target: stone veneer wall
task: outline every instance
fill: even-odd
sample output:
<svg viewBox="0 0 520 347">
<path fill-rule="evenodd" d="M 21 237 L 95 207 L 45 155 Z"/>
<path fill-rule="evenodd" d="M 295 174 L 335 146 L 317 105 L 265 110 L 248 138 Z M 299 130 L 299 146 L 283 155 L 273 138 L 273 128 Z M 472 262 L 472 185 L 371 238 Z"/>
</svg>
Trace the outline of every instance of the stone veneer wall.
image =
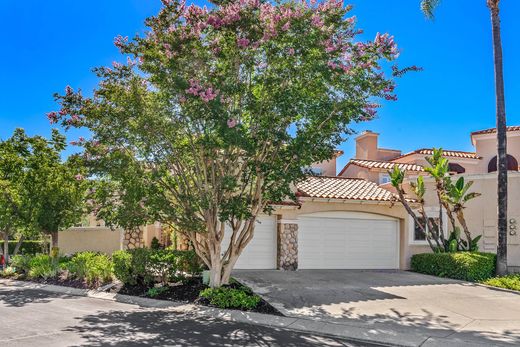
<svg viewBox="0 0 520 347">
<path fill-rule="evenodd" d="M 278 238 L 277 242 L 278 246 L 278 269 L 283 270 L 296 270 L 298 267 L 298 224 L 288 223 L 278 223 Z"/>
<path fill-rule="evenodd" d="M 140 227 L 136 229 L 132 230 L 125 230 L 124 235 L 123 245 L 124 249 L 132 249 L 139 248 L 143 246 L 143 231 Z"/>
</svg>

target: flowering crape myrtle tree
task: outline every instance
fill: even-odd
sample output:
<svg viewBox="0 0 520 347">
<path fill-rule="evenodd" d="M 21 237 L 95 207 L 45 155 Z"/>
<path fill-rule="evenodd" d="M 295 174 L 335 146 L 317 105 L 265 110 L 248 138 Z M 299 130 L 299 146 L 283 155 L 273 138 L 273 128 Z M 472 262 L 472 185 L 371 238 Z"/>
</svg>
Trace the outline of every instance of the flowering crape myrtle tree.
<svg viewBox="0 0 520 347">
<path fill-rule="evenodd" d="M 174 1 L 163 1 L 164 6 L 158 15 L 147 20 L 150 30 L 145 37 L 127 38 L 117 37 L 115 43 L 127 57 L 126 63 L 95 69 L 101 81 L 92 98 L 68 88 L 64 95 L 56 95 L 62 110 L 48 114 L 50 120 L 66 126 L 86 126 L 94 137 L 85 144 L 88 156 L 96 162 L 95 167 L 109 169 L 111 180 L 126 176 L 126 164 L 131 162 L 132 172 L 139 168 L 139 175 L 133 175 L 148 192 L 143 201 L 161 222 L 173 225 L 188 237 L 196 252 L 210 269 L 210 286 L 215 287 L 228 283 L 231 271 L 242 251 L 253 237 L 258 214 L 271 211 L 269 203 L 292 197 L 291 185 L 306 177 L 301 168 L 332 157 L 335 147 L 341 143 L 350 123 L 370 120 L 376 115 L 376 97 L 394 101 L 394 82 L 383 73 L 380 61 L 396 59 L 398 52 L 392 37 L 387 34 L 378 34 L 372 42 L 356 41 L 355 17 L 347 17 L 350 8 L 335 0 L 318 4 L 292 1 L 272 3 L 256 0 L 241 0 L 217 4 L 209 9 Z M 225 228 L 230 234 L 230 244 L 222 245 Z M 394 66 L 394 76 L 404 72 Z M 95 173 L 102 178 L 104 169 Z"/>
</svg>

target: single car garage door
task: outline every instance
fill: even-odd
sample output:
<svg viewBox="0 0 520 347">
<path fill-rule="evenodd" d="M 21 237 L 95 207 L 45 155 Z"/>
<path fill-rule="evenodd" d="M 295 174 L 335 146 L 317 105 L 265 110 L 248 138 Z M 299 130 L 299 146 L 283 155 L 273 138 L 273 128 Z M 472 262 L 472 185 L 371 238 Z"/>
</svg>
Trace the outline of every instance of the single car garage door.
<svg viewBox="0 0 520 347">
<path fill-rule="evenodd" d="M 394 218 L 364 213 L 342 212 L 330 212 L 328 213 L 314 214 L 299 218 L 298 247 L 298 260 L 300 269 L 394 269 L 399 268 L 399 244 L 398 221 Z"/>
<path fill-rule="evenodd" d="M 277 241 L 276 232 L 276 216 L 262 216 L 258 218 L 258 222 L 255 227 L 255 232 L 253 238 L 241 254 L 234 268 L 237 269 L 276 269 L 276 259 L 277 249 L 276 245 Z M 226 250 L 229 244 L 230 233 L 226 232 L 222 245 L 222 249 Z"/>
</svg>

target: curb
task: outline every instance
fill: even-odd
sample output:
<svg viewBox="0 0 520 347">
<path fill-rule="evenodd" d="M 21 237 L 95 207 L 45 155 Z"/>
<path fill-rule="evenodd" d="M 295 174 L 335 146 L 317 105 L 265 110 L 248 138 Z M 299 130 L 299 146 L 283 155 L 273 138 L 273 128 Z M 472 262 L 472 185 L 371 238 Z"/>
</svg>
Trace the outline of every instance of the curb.
<svg viewBox="0 0 520 347">
<path fill-rule="evenodd" d="M 343 339 L 353 342 L 365 343 L 373 345 L 401 347 L 434 347 L 438 346 L 455 347 L 486 346 L 485 344 L 480 345 L 474 342 L 469 342 L 448 338 L 454 331 L 446 331 L 445 336 L 434 336 L 423 334 L 403 328 L 398 330 L 392 329 L 377 328 L 372 324 L 358 326 L 292 317 L 284 317 L 252 312 L 213 308 L 192 304 L 132 296 L 121 294 L 108 293 L 101 290 L 90 290 L 54 285 L 0 278 L 0 284 L 20 288 L 33 289 L 68 295 L 92 298 L 136 305 L 141 307 L 161 309 L 168 309 L 174 312 L 184 314 L 194 314 L 200 316 L 274 328 L 313 333 L 317 335 Z"/>
</svg>

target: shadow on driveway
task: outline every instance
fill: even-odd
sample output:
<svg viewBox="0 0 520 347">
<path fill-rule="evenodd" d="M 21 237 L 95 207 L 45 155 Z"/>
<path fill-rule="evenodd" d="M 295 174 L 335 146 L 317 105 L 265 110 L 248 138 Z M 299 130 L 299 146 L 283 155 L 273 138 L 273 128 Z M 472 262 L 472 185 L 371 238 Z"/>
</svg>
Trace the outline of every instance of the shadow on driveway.
<svg viewBox="0 0 520 347">
<path fill-rule="evenodd" d="M 160 310 L 162 311 L 113 311 L 82 317 L 76 325 L 65 330 L 80 335 L 83 341 L 80 346 L 141 346 L 145 345 L 162 346 L 168 345 L 183 346 L 285 346 L 296 347 L 319 346 L 369 346 L 358 344 L 351 344 L 340 340 L 281 329 L 271 328 L 198 317 Z"/>
</svg>

